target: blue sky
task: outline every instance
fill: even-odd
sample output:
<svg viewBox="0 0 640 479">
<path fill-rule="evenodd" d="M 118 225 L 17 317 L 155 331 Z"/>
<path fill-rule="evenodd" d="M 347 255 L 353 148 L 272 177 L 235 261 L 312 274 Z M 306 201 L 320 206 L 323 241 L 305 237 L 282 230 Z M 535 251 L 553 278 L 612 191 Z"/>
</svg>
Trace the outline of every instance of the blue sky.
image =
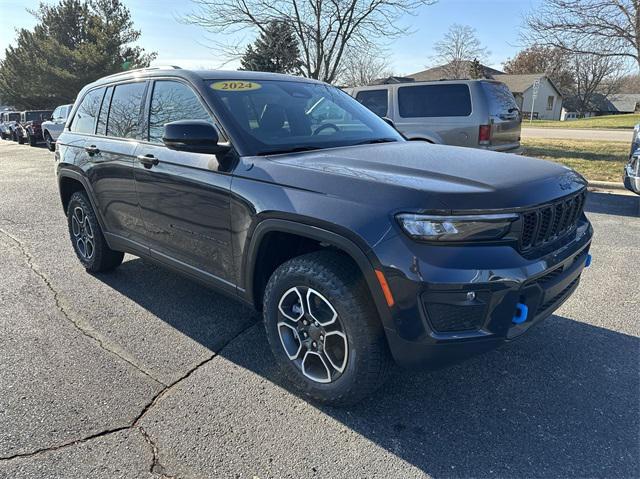
<svg viewBox="0 0 640 479">
<path fill-rule="evenodd" d="M 492 52 L 486 64 L 499 68 L 506 59 L 513 56 L 519 50 L 518 34 L 523 15 L 534 8 L 542 0 L 440 0 L 435 5 L 424 7 L 414 16 L 407 16 L 403 21 L 414 33 L 389 44 L 388 51 L 391 67 L 396 74 L 408 74 L 424 69 L 425 65 L 432 64 L 432 45 L 444 35 L 450 25 L 454 23 L 469 25 L 475 28 L 481 41 Z M 207 39 L 221 39 L 197 27 L 181 24 L 177 19 L 189 13 L 194 7 L 188 0 L 122 0 L 131 10 L 135 26 L 143 32 L 139 44 L 146 49 L 158 52 L 157 64 L 174 64 L 187 68 L 219 68 L 223 61 Z M 6 47 L 15 37 L 15 28 L 31 28 L 36 21 L 26 10 L 26 5 L 35 6 L 37 2 L 26 2 L 22 0 L 0 0 L 0 57 Z M 253 39 L 252 33 L 248 32 L 243 36 L 248 42 Z M 237 63 L 230 63 L 225 68 L 234 69 Z"/>
</svg>

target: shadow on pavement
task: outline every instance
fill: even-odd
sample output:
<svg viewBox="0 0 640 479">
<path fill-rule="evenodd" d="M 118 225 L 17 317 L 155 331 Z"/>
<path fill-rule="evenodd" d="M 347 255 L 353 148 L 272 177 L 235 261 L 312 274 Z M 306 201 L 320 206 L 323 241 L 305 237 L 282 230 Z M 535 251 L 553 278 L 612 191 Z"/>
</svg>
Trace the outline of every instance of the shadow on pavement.
<svg viewBox="0 0 640 479">
<path fill-rule="evenodd" d="M 594 477 L 638 477 L 640 451 L 638 410 L 640 394 L 638 367 L 640 339 L 558 316 L 553 316 L 516 343 L 444 370 L 429 372 L 395 371 L 386 385 L 374 397 L 350 409 L 319 407 L 321 411 L 433 477 Z M 115 273 L 97 277 L 176 329 L 217 353 L 222 346 L 211 332 L 213 325 L 222 320 L 217 312 L 233 308 L 239 317 L 251 314 L 258 321 L 258 314 L 235 302 L 172 273 L 136 258 L 123 264 Z M 274 365 L 263 330 L 258 324 L 252 332 L 235 340 L 250 342 L 242 347 L 227 347 L 220 352 L 221 356 L 281 386 L 286 386 Z"/>
<path fill-rule="evenodd" d="M 589 191 L 587 198 L 587 203 L 585 209 L 586 213 L 595 213 L 635 217 L 640 217 L 640 196 L 627 194 L 609 193 L 594 191 Z"/>
</svg>

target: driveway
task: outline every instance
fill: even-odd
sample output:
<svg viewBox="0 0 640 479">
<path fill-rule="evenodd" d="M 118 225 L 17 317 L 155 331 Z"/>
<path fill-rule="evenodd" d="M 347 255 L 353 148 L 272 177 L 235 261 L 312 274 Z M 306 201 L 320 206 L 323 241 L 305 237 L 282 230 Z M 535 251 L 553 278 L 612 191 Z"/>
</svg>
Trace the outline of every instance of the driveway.
<svg viewBox="0 0 640 479">
<path fill-rule="evenodd" d="M 522 129 L 522 139 L 532 138 L 553 139 L 587 140 L 627 142 L 630 146 L 633 134 L 633 130 L 619 129 L 581 129 L 559 128 L 541 128 L 529 127 L 523 122 Z"/>
<path fill-rule="evenodd" d="M 291 478 L 556 477 L 638 477 L 640 473 L 640 352 L 638 308 L 640 222 L 636 197 L 592 194 L 587 209 L 597 231 L 592 249 L 594 260 L 577 292 L 555 315 L 513 344 L 436 373 L 398 371 L 377 395 L 354 408 L 338 409 L 313 405 L 287 391 L 269 353 L 259 316 L 237 303 L 138 258 L 127 256 L 123 265 L 111 274 L 87 275 L 72 252 L 56 189 L 51 152 L 0 141 L 0 477 L 112 478 L 119 477 Z"/>
</svg>

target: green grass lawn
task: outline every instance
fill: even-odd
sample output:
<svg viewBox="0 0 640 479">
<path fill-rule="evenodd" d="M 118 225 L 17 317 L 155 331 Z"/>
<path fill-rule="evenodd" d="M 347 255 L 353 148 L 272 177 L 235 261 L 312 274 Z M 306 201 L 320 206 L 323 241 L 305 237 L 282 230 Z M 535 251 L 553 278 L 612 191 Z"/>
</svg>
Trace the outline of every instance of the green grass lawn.
<svg viewBox="0 0 640 479">
<path fill-rule="evenodd" d="M 566 121 L 557 121 L 535 120 L 531 123 L 527 120 L 523 120 L 522 126 L 525 128 L 529 126 L 533 127 L 556 128 L 603 128 L 601 129 L 633 128 L 636 124 L 640 123 L 640 114 L 625 114 L 623 115 L 612 115 Z"/>
<path fill-rule="evenodd" d="M 629 153 L 629 145 L 622 142 L 590 141 L 585 140 L 543 139 L 523 139 L 522 144 L 525 150 L 525 155 L 561 163 L 572 168 L 590 180 L 610 181 L 621 182 L 624 166 L 627 161 Z"/>
</svg>

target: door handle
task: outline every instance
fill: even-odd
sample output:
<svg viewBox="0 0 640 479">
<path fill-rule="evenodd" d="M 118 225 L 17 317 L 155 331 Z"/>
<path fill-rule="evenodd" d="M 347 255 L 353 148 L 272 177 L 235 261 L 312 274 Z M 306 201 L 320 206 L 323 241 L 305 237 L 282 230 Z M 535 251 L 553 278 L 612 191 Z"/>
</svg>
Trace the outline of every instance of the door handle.
<svg viewBox="0 0 640 479">
<path fill-rule="evenodd" d="M 160 161 L 152 155 L 148 154 L 150 155 L 139 155 L 137 156 L 137 160 L 141 163 L 142 163 L 145 168 L 149 169 L 153 166 L 157 165 Z"/>
<path fill-rule="evenodd" d="M 96 147 L 96 145 L 91 145 L 87 147 L 85 147 L 85 151 L 91 156 L 100 152 L 99 148 Z"/>
</svg>

